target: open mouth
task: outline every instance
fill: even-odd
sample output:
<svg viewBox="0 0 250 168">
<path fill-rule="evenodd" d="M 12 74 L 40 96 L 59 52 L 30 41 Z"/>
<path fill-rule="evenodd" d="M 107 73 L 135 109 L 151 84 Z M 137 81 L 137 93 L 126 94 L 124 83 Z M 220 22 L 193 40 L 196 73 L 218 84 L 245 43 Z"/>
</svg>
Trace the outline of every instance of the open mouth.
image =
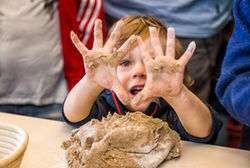
<svg viewBox="0 0 250 168">
<path fill-rule="evenodd" d="M 136 86 L 132 87 L 132 89 L 130 91 L 131 94 L 135 96 L 137 94 L 145 87 L 143 86 Z"/>
</svg>

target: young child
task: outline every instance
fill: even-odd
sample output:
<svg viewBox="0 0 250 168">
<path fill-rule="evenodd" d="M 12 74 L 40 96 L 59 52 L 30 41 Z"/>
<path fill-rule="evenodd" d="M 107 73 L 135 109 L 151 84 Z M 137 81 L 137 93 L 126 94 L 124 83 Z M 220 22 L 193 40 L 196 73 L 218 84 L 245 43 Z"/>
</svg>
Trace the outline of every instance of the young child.
<svg viewBox="0 0 250 168">
<path fill-rule="evenodd" d="M 63 110 L 63 118 L 69 124 L 76 126 L 80 126 L 94 118 L 101 120 L 103 116 L 106 117 L 109 112 L 123 115 L 128 112 L 140 111 L 146 114 L 166 121 L 170 127 L 178 132 L 183 140 L 188 140 L 196 142 L 210 143 L 214 143 L 222 123 L 216 118 L 215 111 L 208 105 L 204 103 L 186 87 L 192 83 L 184 68 L 194 52 L 195 47 L 195 43 L 191 42 L 184 54 L 181 56 L 181 46 L 175 38 L 174 28 L 167 29 L 161 22 L 153 18 L 144 16 L 132 16 L 123 18 L 114 25 L 111 29 L 109 38 L 104 46 L 101 29 L 102 25 L 100 20 L 96 20 L 94 31 L 95 39 L 92 50 L 88 50 L 79 40 L 76 35 L 72 32 L 71 37 L 73 42 L 79 51 L 83 56 L 86 74 L 71 91 L 68 95 L 64 103 Z"/>
</svg>

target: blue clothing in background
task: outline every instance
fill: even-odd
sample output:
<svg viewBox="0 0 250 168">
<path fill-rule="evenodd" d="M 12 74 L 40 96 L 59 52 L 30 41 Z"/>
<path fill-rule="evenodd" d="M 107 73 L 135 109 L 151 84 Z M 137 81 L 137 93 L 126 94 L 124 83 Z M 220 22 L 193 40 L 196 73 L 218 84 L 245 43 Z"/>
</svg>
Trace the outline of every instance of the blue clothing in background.
<svg viewBox="0 0 250 168">
<path fill-rule="evenodd" d="M 222 105 L 225 107 L 232 117 L 244 124 L 244 127 L 242 131 L 242 135 L 240 145 L 239 147 L 245 149 L 250 149 L 250 0 L 236 0 L 235 3 L 233 12 L 235 21 L 235 26 L 234 30 L 227 47 L 227 51 L 222 65 L 221 74 L 216 87 L 216 93 Z"/>
<path fill-rule="evenodd" d="M 234 0 L 171 0 L 119 0 L 104 0 L 104 11 L 108 14 L 119 19 L 125 16 L 130 15 L 147 15 L 155 18 L 159 18 L 163 22 L 169 27 L 173 27 L 176 31 L 176 35 L 180 37 L 199 38 L 203 38 L 210 37 L 217 33 L 232 19 L 231 12 Z"/>
</svg>

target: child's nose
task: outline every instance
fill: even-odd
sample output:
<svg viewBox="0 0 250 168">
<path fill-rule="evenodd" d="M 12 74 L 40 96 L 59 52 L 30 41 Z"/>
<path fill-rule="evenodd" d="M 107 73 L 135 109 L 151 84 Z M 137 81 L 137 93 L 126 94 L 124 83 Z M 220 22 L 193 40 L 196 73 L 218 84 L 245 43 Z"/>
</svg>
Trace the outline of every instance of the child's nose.
<svg viewBox="0 0 250 168">
<path fill-rule="evenodd" d="M 133 77 L 146 78 L 146 72 L 144 64 L 141 62 L 137 63 L 135 64 L 137 65 L 135 65 L 133 73 L 134 73 L 133 76 Z"/>
</svg>

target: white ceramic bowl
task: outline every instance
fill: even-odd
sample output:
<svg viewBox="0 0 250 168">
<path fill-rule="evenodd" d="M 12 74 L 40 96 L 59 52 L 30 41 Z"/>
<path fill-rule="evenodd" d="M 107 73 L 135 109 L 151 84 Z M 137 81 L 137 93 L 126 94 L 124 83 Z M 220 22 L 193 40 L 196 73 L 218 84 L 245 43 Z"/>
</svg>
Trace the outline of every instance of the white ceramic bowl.
<svg viewBox="0 0 250 168">
<path fill-rule="evenodd" d="M 27 132 L 22 129 L 19 127 L 11 124 L 0 122 L 0 168 L 19 168 L 21 164 L 29 139 Z"/>
</svg>

